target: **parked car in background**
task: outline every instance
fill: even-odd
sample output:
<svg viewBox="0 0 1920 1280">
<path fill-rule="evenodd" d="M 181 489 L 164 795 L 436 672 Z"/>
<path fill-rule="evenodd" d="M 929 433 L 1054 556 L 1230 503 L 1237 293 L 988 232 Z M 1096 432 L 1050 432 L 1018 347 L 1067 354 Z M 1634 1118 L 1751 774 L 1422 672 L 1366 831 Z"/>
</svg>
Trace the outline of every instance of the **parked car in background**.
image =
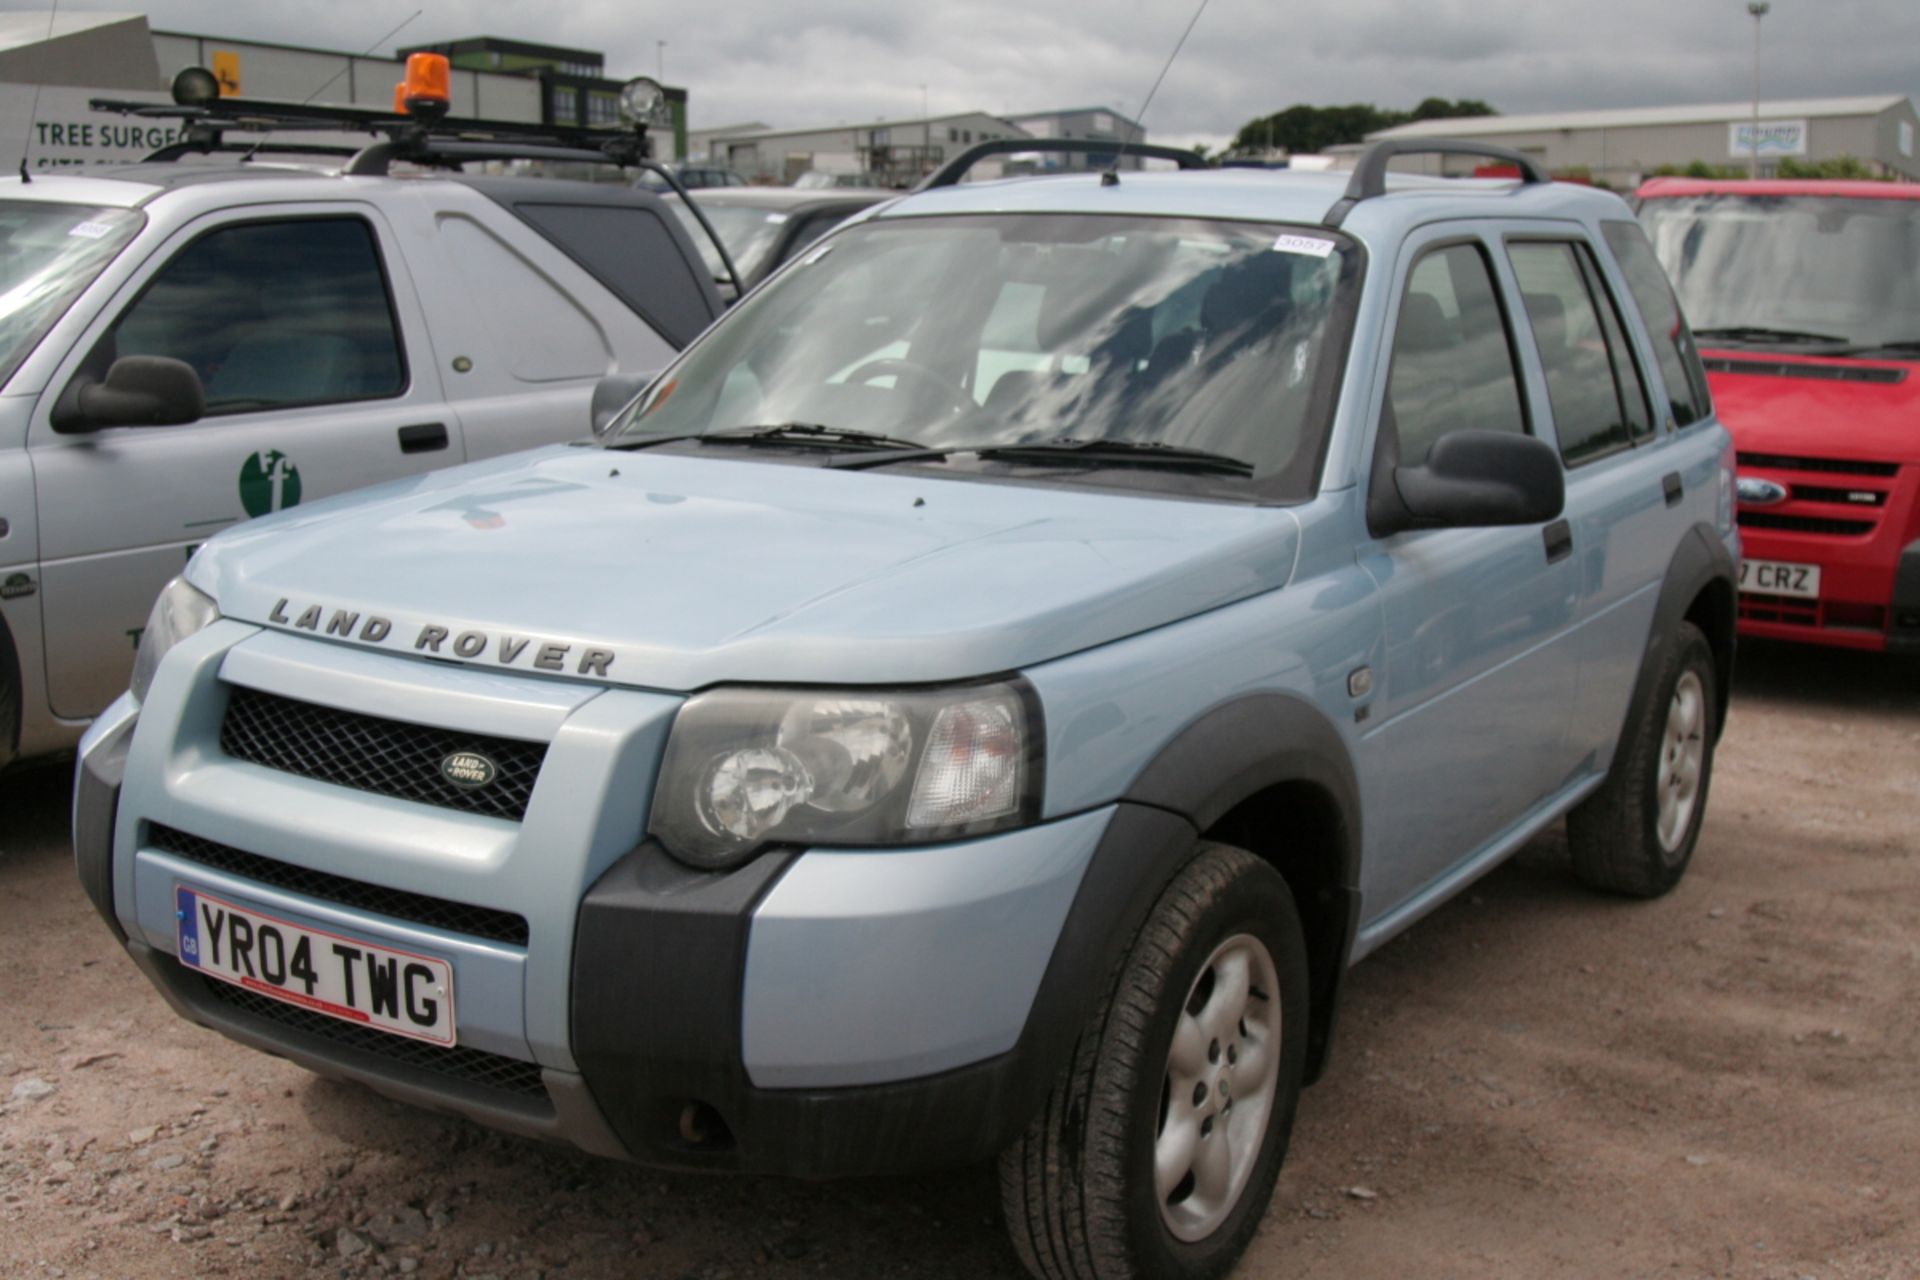
<svg viewBox="0 0 1920 1280">
<path fill-rule="evenodd" d="M 191 156 L 175 161 L 0 179 L 0 668 L 0 765 L 65 749 L 126 684 L 154 595 L 217 530 L 347 490 L 588 434 L 590 397 L 607 374 L 657 371 L 723 307 L 689 235 L 654 194 L 619 186 L 441 173 L 343 176 L 338 158 L 308 165 Z M 477 527 L 501 518 L 499 504 L 477 495 L 464 510 Z"/>
<path fill-rule="evenodd" d="M 727 168 L 707 165 L 679 165 L 671 167 L 674 176 L 685 189 L 741 188 L 749 185 L 745 177 Z M 647 172 L 636 179 L 633 185 L 659 192 L 671 191 L 671 185 L 656 173 Z"/>
<path fill-rule="evenodd" d="M 1738 445 L 1740 525 L 1747 556 L 1742 569 L 1739 624 L 1744 634 L 1858 649 L 1920 653 L 1920 185 L 1816 180 L 1724 181 L 1662 178 L 1641 187 L 1639 212 L 1701 345 L 1714 404 Z"/>
<path fill-rule="evenodd" d="M 1127 173 L 960 185 L 954 172 L 836 232 L 729 310 L 587 448 L 554 447 L 370 492 L 218 535 L 158 601 L 132 687 L 88 732 L 76 781 L 76 869 L 102 919 L 179 1013 L 251 1046 L 422 1105 L 655 1166 L 820 1177 L 895 1173 L 999 1157 L 1003 1213 L 1024 1265 L 1047 1280 L 1214 1280 L 1228 1272 L 1267 1212 L 1303 1086 L 1327 1072 L 1343 974 L 1564 816 L 1573 872 L 1600 891 L 1653 898 L 1681 880 L 1699 838 L 1731 671 L 1736 560 L 1732 444 L 1706 407 L 1665 281 L 1629 208 L 1613 194 L 1553 182 L 1524 156 L 1515 182 L 1387 177 L 1387 161 L 1428 144 L 1379 144 L 1348 174 Z"/>
<path fill-rule="evenodd" d="M 791 185 L 794 189 L 807 190 L 845 189 L 866 190 L 876 190 L 883 189 L 877 175 L 869 172 L 852 172 L 838 173 L 819 170 L 810 170 L 799 175 Z"/>
<path fill-rule="evenodd" d="M 704 191 L 694 198 L 726 247 L 745 289 L 750 289 L 799 252 L 845 220 L 881 201 L 897 198 L 901 193 L 890 190 L 826 188 L 748 188 Z M 679 215 L 724 293 L 732 292 L 723 262 L 685 203 L 678 197 L 667 197 L 667 204 Z"/>
</svg>

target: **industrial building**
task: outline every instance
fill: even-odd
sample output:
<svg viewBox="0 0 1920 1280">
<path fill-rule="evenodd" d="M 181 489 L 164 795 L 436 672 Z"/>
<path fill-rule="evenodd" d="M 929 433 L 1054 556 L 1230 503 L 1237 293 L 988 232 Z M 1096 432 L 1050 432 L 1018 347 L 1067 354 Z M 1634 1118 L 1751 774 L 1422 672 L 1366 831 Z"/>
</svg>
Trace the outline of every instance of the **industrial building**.
<svg viewBox="0 0 1920 1280">
<path fill-rule="evenodd" d="M 1147 135 L 1139 124 L 1102 106 L 1002 116 L 979 112 L 791 130 L 773 130 L 759 123 L 691 132 L 691 154 L 740 173 L 751 181 L 789 183 L 806 171 L 859 175 L 879 185 L 908 184 L 975 143 L 992 140 L 1073 138 L 1113 143 L 1113 152 L 1070 155 L 1036 153 L 1029 157 L 1011 157 L 990 167 L 992 172 L 1103 168 L 1112 164 L 1123 143 L 1142 143 Z"/>
<path fill-rule="evenodd" d="M 134 126 L 88 110 L 89 97 L 110 96 L 165 102 L 172 75 L 191 65 L 209 68 L 228 96 L 391 108 L 394 86 L 404 75 L 404 53 L 423 49 L 449 54 L 451 114 L 499 121 L 571 125 L 610 123 L 621 80 L 606 78 L 602 53 L 484 37 L 413 46 L 389 58 L 206 34 L 150 30 L 144 13 L 61 13 L 51 18 L 44 10 L 0 14 L 0 116 L 25 122 L 32 111 L 36 127 L 7 132 L 0 146 L 0 168 L 17 168 L 23 142 L 29 167 L 133 161 L 173 139 L 164 125 Z M 685 154 L 686 91 L 668 88 L 676 122 L 674 146 L 661 139 L 660 153 Z"/>
<path fill-rule="evenodd" d="M 1583 170 L 1595 180 L 1625 190 L 1662 167 L 1684 168 L 1692 163 L 1745 168 L 1753 155 L 1754 103 L 1726 103 L 1428 120 L 1371 133 L 1367 139 L 1465 138 L 1507 146 L 1533 157 L 1555 173 Z M 1773 175 L 1783 157 L 1814 162 L 1846 156 L 1861 161 L 1883 176 L 1920 181 L 1920 157 L 1915 153 L 1920 120 L 1911 97 L 1889 94 L 1869 97 L 1761 101 L 1759 105 L 1758 163 L 1762 177 Z M 1427 163 L 1428 172 L 1469 173 L 1479 163 L 1469 157 L 1449 157 Z"/>
<path fill-rule="evenodd" d="M 1039 154 L 1034 167 L 1045 170 L 1075 170 L 1104 169 L 1112 165 L 1121 145 L 1137 145 L 1146 142 L 1146 132 L 1138 123 L 1105 107 L 1087 107 L 1007 116 L 1008 120 L 1036 139 L 1075 139 L 1111 143 L 1111 151 L 1073 154 Z M 1128 168 L 1138 168 L 1138 160 L 1123 161 Z"/>
<path fill-rule="evenodd" d="M 804 173 L 815 170 L 838 175 L 858 175 L 878 185 L 906 185 L 972 143 L 1003 138 L 1026 138 L 1026 131 L 1004 119 L 981 111 L 939 116 L 790 130 L 762 130 L 706 136 L 708 161 L 728 167 L 753 182 L 789 183 Z"/>
</svg>

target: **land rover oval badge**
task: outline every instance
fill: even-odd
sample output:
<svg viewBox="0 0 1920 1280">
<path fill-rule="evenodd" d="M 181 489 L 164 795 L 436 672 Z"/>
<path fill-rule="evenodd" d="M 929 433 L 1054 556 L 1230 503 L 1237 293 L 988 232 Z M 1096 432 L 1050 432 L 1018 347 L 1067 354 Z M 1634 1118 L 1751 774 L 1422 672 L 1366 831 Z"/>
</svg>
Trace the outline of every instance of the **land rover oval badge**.
<svg viewBox="0 0 1920 1280">
<path fill-rule="evenodd" d="M 443 778 L 457 786 L 469 789 L 483 787 L 493 782 L 497 774 L 497 766 L 491 759 L 479 753 L 470 751 L 459 751 L 448 755 L 440 762 L 439 771 Z"/>
</svg>

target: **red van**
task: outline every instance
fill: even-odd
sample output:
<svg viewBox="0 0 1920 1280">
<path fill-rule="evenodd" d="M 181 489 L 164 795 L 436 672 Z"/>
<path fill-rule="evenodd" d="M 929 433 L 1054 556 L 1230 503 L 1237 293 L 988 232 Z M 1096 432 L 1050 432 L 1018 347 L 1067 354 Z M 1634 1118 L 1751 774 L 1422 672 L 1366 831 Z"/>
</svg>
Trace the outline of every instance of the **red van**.
<svg viewBox="0 0 1920 1280">
<path fill-rule="evenodd" d="M 1733 434 L 1738 454 L 1738 518 L 1745 550 L 1739 610 L 1740 633 L 1860 649 L 1920 652 L 1920 184 L 1817 180 L 1703 180 L 1662 178 L 1641 186 L 1639 214 L 1695 330 L 1718 415 Z"/>
</svg>

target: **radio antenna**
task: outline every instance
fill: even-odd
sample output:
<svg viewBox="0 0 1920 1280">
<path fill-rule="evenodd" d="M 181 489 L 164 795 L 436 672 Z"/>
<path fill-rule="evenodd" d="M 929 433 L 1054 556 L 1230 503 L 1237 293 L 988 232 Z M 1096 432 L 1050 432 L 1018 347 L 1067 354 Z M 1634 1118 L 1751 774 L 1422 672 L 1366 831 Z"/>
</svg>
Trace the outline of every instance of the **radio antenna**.
<svg viewBox="0 0 1920 1280">
<path fill-rule="evenodd" d="M 1199 4 L 1172 50 L 1137 112 L 1136 117 L 1110 167 L 1101 176 L 1101 186 L 1110 186 L 1119 184 L 1119 167 L 1136 132 L 1144 133 L 1144 122 L 1147 110 L 1164 79 L 1211 0 L 1200 0 Z"/>
<path fill-rule="evenodd" d="M 20 165 L 19 175 L 22 182 L 26 184 L 32 182 L 28 164 L 28 152 L 32 144 L 37 116 L 37 111 L 42 85 L 41 81 L 36 81 L 29 116 Z M 50 10 L 46 33 L 42 43 L 50 42 L 58 10 L 58 0 L 53 0 Z"/>
<path fill-rule="evenodd" d="M 371 43 L 359 57 L 370 56 L 375 50 L 421 16 L 423 9 L 417 9 L 404 20 Z M 351 69 L 352 60 L 350 56 L 347 63 L 300 102 L 302 106 L 309 104 Z M 264 134 L 254 147 L 243 155 L 240 163 L 249 162 L 271 136 L 270 132 Z"/>
</svg>

